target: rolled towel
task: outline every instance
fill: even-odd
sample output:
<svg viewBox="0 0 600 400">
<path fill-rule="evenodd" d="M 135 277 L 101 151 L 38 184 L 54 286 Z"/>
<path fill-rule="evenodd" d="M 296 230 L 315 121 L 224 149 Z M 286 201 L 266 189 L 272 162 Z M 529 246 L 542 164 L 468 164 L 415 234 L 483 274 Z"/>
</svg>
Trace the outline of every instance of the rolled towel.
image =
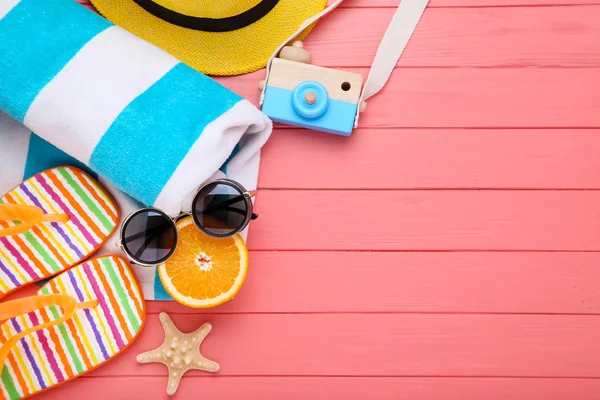
<svg viewBox="0 0 600 400">
<path fill-rule="evenodd" d="M 188 207 L 193 195 L 200 185 L 223 170 L 232 177 L 239 175 L 250 181 L 255 174 L 259 152 L 271 133 L 272 125 L 268 118 L 249 102 L 161 50 L 118 27 L 72 0 L 0 0 L 0 109 L 50 143 L 87 166 L 118 188 L 143 204 L 159 208 L 174 216 Z M 0 157 L 11 150 L 7 145 L 0 147 Z"/>
</svg>

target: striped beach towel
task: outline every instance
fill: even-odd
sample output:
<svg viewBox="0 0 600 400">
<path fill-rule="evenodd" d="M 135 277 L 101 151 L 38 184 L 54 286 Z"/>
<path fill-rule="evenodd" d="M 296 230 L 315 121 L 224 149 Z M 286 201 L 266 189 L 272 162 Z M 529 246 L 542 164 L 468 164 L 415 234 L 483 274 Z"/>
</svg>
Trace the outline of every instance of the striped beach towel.
<svg viewBox="0 0 600 400">
<path fill-rule="evenodd" d="M 47 141 L 78 160 L 142 203 L 160 208 L 170 215 L 179 214 L 200 185 L 207 180 L 227 162 L 228 169 L 243 168 L 260 151 L 271 131 L 271 124 L 267 117 L 249 102 L 161 50 L 118 27 L 72 0 L 1 0 L 0 8 L 0 109 Z"/>
<path fill-rule="evenodd" d="M 31 334 L 23 338 L 14 346 L 5 363 L 0 379 L 0 399 L 18 400 L 78 376 L 99 366 L 126 348 L 141 332 L 145 320 L 146 310 L 138 285 L 128 265 L 122 258 L 113 256 L 91 260 L 68 271 L 49 281 L 38 293 L 43 295 L 52 294 L 66 294 L 74 297 L 80 302 L 98 299 L 99 303 L 97 307 L 77 311 L 73 317 L 62 323 Z M 0 343 L 6 342 L 7 338 L 31 327 L 59 318 L 60 314 L 57 306 L 50 306 L 7 321 L 0 326 Z"/>
<path fill-rule="evenodd" d="M 154 206 L 174 216 L 181 211 L 188 211 L 195 191 L 207 180 L 224 177 L 237 180 L 250 190 L 256 189 L 261 148 L 271 133 L 272 125 L 268 118 L 249 102 L 205 76 L 183 64 L 165 52 L 145 42 L 71 0 L 0 0 L 0 110 L 8 115 L 0 115 L 0 193 L 4 193 L 23 180 L 43 170 L 60 165 L 75 165 L 94 174 L 111 191 L 125 215 L 143 205 Z M 150 299 L 170 299 L 157 279 L 155 269 L 136 268 L 146 297 Z"/>
</svg>

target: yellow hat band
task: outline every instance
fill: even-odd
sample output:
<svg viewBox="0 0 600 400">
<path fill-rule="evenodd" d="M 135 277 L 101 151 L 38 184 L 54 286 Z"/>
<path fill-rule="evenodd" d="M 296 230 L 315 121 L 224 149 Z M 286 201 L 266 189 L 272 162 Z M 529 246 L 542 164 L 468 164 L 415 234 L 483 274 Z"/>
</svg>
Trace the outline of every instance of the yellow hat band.
<svg viewBox="0 0 600 400">
<path fill-rule="evenodd" d="M 228 32 L 246 27 L 254 23 L 264 17 L 276 7 L 280 0 L 263 0 L 253 7 L 237 15 L 221 18 L 206 18 L 187 15 L 167 8 L 159 4 L 152 0 L 132 0 L 137 4 L 152 15 L 165 21 L 184 28 L 207 32 Z"/>
</svg>

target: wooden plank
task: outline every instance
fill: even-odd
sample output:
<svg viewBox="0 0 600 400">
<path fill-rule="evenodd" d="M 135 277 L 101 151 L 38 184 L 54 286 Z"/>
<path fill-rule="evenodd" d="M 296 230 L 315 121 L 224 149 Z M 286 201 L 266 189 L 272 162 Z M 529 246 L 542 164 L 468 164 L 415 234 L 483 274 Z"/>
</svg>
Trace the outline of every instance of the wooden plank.
<svg viewBox="0 0 600 400">
<path fill-rule="evenodd" d="M 455 252 L 274 252 L 250 251 L 250 271 L 242 289 L 235 299 L 224 305 L 201 312 L 221 314 L 260 313 L 347 313 L 355 312 L 419 313 L 471 313 L 600 314 L 600 304 L 597 289 L 600 278 L 600 253 L 521 252 L 517 253 Z M 182 314 L 197 314 L 198 310 L 188 308 L 173 302 L 147 301 L 148 314 L 163 312 Z M 7 297 L 4 301 L 35 294 L 37 287 L 33 285 Z"/>
<path fill-rule="evenodd" d="M 600 158 L 597 150 L 600 146 L 600 130 L 553 130 L 549 129 L 531 130 L 512 130 L 490 129 L 464 130 L 450 129 L 446 130 L 428 129 L 419 130 L 401 129 L 358 129 L 349 139 L 300 129 L 276 130 L 262 153 L 259 188 L 318 189 L 429 189 L 449 188 L 556 189 L 600 189 Z"/>
<path fill-rule="evenodd" d="M 600 127 L 600 78 L 600 68 L 550 68 L 546 69 L 526 68 L 397 68 L 384 90 L 370 101 L 367 111 L 361 116 L 361 127 L 392 128 L 404 127 L 411 128 L 548 128 L 589 128 Z M 221 83 L 257 104 L 260 93 L 257 88 L 258 82 L 264 78 L 264 71 L 236 77 L 218 78 Z M 348 69 L 366 75 L 368 69 Z"/>
<path fill-rule="evenodd" d="M 207 312 L 214 313 L 300 313 L 323 312 L 428 312 L 477 313 L 571 313 L 600 314 L 600 297 L 597 290 L 600 279 L 600 253 L 399 253 L 315 252 L 251 252 L 250 270 L 243 288 L 233 301 Z M 162 311 L 182 314 L 199 312 L 172 302 L 148 302 L 148 312 L 155 314 Z"/>
<path fill-rule="evenodd" d="M 406 400 L 410 399 L 429 400 L 503 400 L 520 398 L 530 400 L 563 400 L 569 398 L 580 400 L 595 400 L 600 389 L 600 379 L 529 379 L 507 378 L 368 378 L 354 377 L 336 378 L 286 377 L 184 377 L 177 393 L 177 399 L 192 399 L 201 398 L 225 400 L 256 400 L 275 399 L 298 400 Z M 140 398 L 154 399 L 163 396 L 166 384 L 163 379 L 152 377 L 84 377 L 40 395 L 38 399 L 53 400 L 73 399 L 100 400 L 110 399 L 117 400 L 131 400 L 133 392 Z"/>
<path fill-rule="evenodd" d="M 292 315 L 286 314 L 262 315 L 194 315 L 173 315 L 174 322 L 184 331 L 191 331 L 207 321 L 213 324 L 213 330 L 201 347 L 204 355 L 219 362 L 222 376 L 456 376 L 538 377 L 577 377 L 600 378 L 600 358 L 596 356 L 600 350 L 600 316 L 495 315 L 349 314 Z M 166 373 L 164 366 L 159 364 L 137 365 L 135 354 L 158 346 L 164 341 L 157 315 L 151 315 L 140 337 L 124 354 L 102 368 L 92 372 L 93 376 L 141 375 L 165 377 Z M 202 375 L 207 373 L 192 371 L 189 375 Z"/>
<path fill-rule="evenodd" d="M 281 191 L 264 191 L 258 194 L 257 211 L 261 216 L 251 227 L 249 247 L 254 250 L 410 250 L 415 251 L 438 250 L 503 250 L 596 251 L 600 249 L 600 223 L 600 192 L 596 191 L 397 191 L 297 191 L 285 190 Z"/>
<path fill-rule="evenodd" d="M 423 17 L 398 65 L 402 67 L 445 67 L 449 66 L 472 67 L 499 67 L 562 66 L 570 67 L 595 66 L 600 65 L 600 27 L 597 21 L 600 14 L 600 6 L 552 7 L 433 8 L 429 9 Z M 313 63 L 320 66 L 349 67 L 370 67 L 378 47 L 395 11 L 395 8 L 369 8 L 360 10 L 352 9 L 339 10 L 322 21 L 306 41 L 305 46 L 313 55 Z"/>
</svg>

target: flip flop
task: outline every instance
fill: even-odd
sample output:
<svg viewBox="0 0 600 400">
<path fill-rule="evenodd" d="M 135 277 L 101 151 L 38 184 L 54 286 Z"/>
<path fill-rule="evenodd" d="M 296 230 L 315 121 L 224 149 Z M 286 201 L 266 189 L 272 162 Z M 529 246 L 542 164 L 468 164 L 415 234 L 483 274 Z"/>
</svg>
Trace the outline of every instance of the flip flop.
<svg viewBox="0 0 600 400">
<path fill-rule="evenodd" d="M 146 315 L 145 303 L 138 283 L 127 262 L 119 256 L 108 256 L 90 260 L 65 272 L 51 280 L 33 297 L 11 301 L 0 304 L 0 320 L 11 318 L 0 326 L 0 366 L 2 370 L 0 378 L 0 400 L 17 400 L 25 398 L 73 379 L 98 367 L 122 352 L 136 339 L 143 327 Z"/>
<path fill-rule="evenodd" d="M 16 187 L 0 199 L 0 298 L 12 291 L 27 284 L 48 278 L 62 272 L 86 259 L 105 243 L 117 227 L 120 217 L 117 205 L 108 193 L 92 178 L 84 172 L 74 167 L 58 167 L 37 174 Z"/>
</svg>

